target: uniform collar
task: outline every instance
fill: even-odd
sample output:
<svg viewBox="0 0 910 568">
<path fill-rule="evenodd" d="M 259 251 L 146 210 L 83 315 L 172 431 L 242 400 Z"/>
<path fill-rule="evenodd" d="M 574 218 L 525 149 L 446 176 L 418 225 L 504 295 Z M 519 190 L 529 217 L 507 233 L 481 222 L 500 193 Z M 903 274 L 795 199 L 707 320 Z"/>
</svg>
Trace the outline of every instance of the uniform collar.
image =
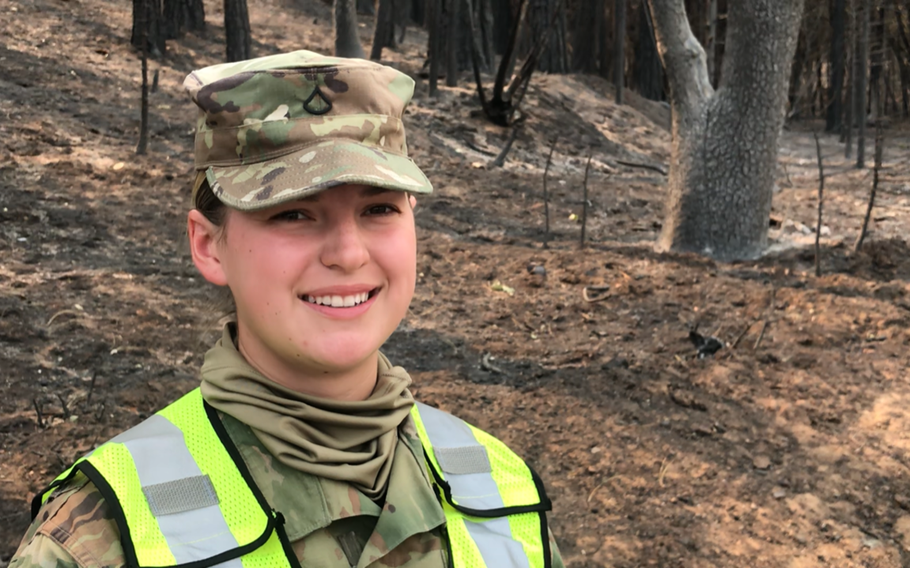
<svg viewBox="0 0 910 568">
<path fill-rule="evenodd" d="M 411 536 L 428 532 L 445 523 L 444 513 L 431 486 L 425 465 L 422 446 L 410 417 L 401 426 L 384 505 L 380 507 L 350 484 L 316 477 L 286 466 L 268 452 L 249 427 L 228 415 L 222 413 L 221 418 L 230 437 L 239 450 L 256 484 L 274 510 L 283 513 L 288 539 L 293 542 L 328 526 L 337 520 L 354 516 L 377 517 L 375 530 L 361 556 L 361 561 L 369 563 L 385 555 Z M 423 483 L 415 483 L 415 479 L 421 479 Z"/>
</svg>

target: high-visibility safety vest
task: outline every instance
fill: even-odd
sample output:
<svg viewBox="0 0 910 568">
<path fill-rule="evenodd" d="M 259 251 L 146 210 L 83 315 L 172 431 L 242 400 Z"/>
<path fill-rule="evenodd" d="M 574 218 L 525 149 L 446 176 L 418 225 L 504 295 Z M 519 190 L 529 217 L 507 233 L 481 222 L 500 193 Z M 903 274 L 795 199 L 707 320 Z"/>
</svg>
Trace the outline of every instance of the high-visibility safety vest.
<svg viewBox="0 0 910 568">
<path fill-rule="evenodd" d="M 119 435 L 79 460 L 32 501 L 33 519 L 55 489 L 65 485 L 78 470 L 88 477 L 109 504 L 118 527 L 127 564 L 133 568 L 177 567 L 200 568 L 221 565 L 225 568 L 301 568 L 284 529 L 283 515 L 272 509 L 256 485 L 214 408 L 205 403 L 198 388 L 137 426 Z M 540 478 L 501 441 L 447 413 L 419 403 L 411 411 L 424 451 L 426 465 L 445 514 L 450 565 L 454 568 L 550 568 L 551 556 L 545 512 L 551 509 Z"/>
</svg>

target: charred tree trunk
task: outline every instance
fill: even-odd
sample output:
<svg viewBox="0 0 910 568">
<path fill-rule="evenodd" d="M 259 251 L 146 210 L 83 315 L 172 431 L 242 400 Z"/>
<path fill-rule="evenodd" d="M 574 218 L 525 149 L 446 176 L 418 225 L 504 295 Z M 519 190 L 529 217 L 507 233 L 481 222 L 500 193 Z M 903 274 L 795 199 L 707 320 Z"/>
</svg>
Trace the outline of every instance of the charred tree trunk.
<svg viewBox="0 0 910 568">
<path fill-rule="evenodd" d="M 356 6 L 355 0 L 334 0 L 333 14 L 334 18 L 335 44 L 335 55 L 339 57 L 364 58 L 365 56 L 358 34 Z"/>
<path fill-rule="evenodd" d="M 857 141 L 857 155 L 856 168 L 863 168 L 865 163 L 865 140 L 867 117 L 867 100 L 866 96 L 868 85 L 867 73 L 870 29 L 871 7 L 868 1 L 860 1 L 861 7 L 858 21 L 856 60 L 855 68 L 856 72 L 854 100 L 854 117 L 858 124 Z"/>
<path fill-rule="evenodd" d="M 717 0 L 708 0 L 707 29 L 705 46 L 709 79 L 711 80 L 712 86 L 717 85 L 716 60 L 716 46 L 718 9 Z"/>
<path fill-rule="evenodd" d="M 376 12 L 373 0 L 356 0 L 356 12 L 359 13 L 374 16 Z"/>
<path fill-rule="evenodd" d="M 826 110 L 826 132 L 839 132 L 842 127 L 844 78 L 845 74 L 845 15 L 846 5 L 845 0 L 831 0 L 830 7 L 830 19 L 832 36 L 830 53 L 829 94 L 829 104 Z"/>
<path fill-rule="evenodd" d="M 605 0 L 583 0 L 583 8 L 576 10 L 576 20 L 572 48 L 573 55 L 572 62 L 572 71 L 594 74 L 599 72 L 601 58 L 601 53 L 605 45 L 606 28 L 605 7 Z"/>
<path fill-rule="evenodd" d="M 224 22 L 226 42 L 226 60 L 230 62 L 244 60 L 252 58 L 251 47 L 251 35 L 248 10 L 246 0 L 224 0 Z"/>
<path fill-rule="evenodd" d="M 648 99 L 660 101 L 664 99 L 664 74 L 653 33 L 653 26 L 650 20 L 650 13 L 647 7 L 646 0 L 642 0 L 639 9 L 639 30 L 635 58 L 635 68 L 634 73 L 635 81 L 639 94 Z"/>
<path fill-rule="evenodd" d="M 614 0 L 614 44 L 613 53 L 614 57 L 613 66 L 613 80 L 615 91 L 615 100 L 617 104 L 622 105 L 624 98 L 623 96 L 625 71 L 625 43 L 626 21 L 626 0 Z"/>
<path fill-rule="evenodd" d="M 436 96 L 438 91 L 438 81 L 440 60 L 441 56 L 440 51 L 440 40 L 441 30 L 440 21 L 442 0 L 428 0 L 427 11 L 428 41 L 428 48 L 429 96 Z"/>
<path fill-rule="evenodd" d="M 869 107 L 873 123 L 881 118 L 884 111 L 884 100 L 885 93 L 882 88 L 883 65 L 885 50 L 884 34 L 885 12 L 884 7 L 879 7 L 876 11 L 876 19 L 874 23 L 872 32 L 873 36 L 870 59 L 870 103 Z"/>
<path fill-rule="evenodd" d="M 446 0 L 447 7 L 446 16 L 446 86 L 452 87 L 457 86 L 460 69 L 459 60 L 459 47 L 461 43 L 461 38 L 460 27 L 456 24 L 460 20 L 462 9 L 462 5 L 465 0 Z"/>
<path fill-rule="evenodd" d="M 204 5 L 202 0 L 164 0 L 163 11 L 163 34 L 166 39 L 176 39 L 182 37 L 186 31 L 201 32 L 205 30 L 205 22 Z"/>
<path fill-rule="evenodd" d="M 565 3 L 557 0 L 530 0 L 527 15 L 528 19 L 527 38 L 526 44 L 530 46 L 546 34 L 551 22 L 554 10 L 558 9 L 557 17 L 554 26 L 549 35 L 549 40 L 540 57 L 538 70 L 553 73 L 567 73 L 569 69 L 566 42 L 566 16 Z"/>
<path fill-rule="evenodd" d="M 380 0 L 375 21 L 373 40 L 370 56 L 371 60 L 377 61 L 381 60 L 383 47 L 391 47 L 394 43 L 394 23 L 395 6 L 396 0 Z M 397 0 L 400 2 L 404 0 Z"/>
<path fill-rule="evenodd" d="M 658 246 L 662 250 L 693 252 L 724 261 L 757 258 L 766 248 L 779 133 L 784 120 L 790 64 L 794 53 L 802 10 L 802 0 L 743 0 L 729 4 L 723 74 L 717 92 L 712 88 L 707 71 L 705 52 L 693 35 L 687 20 L 683 0 L 649 0 L 660 53 L 668 76 L 672 111 L 672 141 L 666 217 Z"/>
<path fill-rule="evenodd" d="M 476 40 L 479 44 L 481 48 L 481 64 L 483 69 L 487 71 L 492 71 L 495 66 L 495 43 L 496 23 L 494 17 L 494 8 L 492 0 L 475 0 L 474 5 L 475 22 L 477 23 L 477 28 L 474 33 L 478 36 Z"/>
<path fill-rule="evenodd" d="M 514 24 L 514 17 L 509 0 L 491 0 L 494 26 L 493 40 L 494 50 L 497 55 L 501 55 L 505 53 L 508 48 L 510 32 Z"/>
<path fill-rule="evenodd" d="M 165 36 L 162 26 L 163 22 L 161 0 L 132 0 L 132 18 L 131 45 L 140 51 L 146 50 L 148 54 L 154 58 L 162 56 L 166 51 Z"/>
</svg>

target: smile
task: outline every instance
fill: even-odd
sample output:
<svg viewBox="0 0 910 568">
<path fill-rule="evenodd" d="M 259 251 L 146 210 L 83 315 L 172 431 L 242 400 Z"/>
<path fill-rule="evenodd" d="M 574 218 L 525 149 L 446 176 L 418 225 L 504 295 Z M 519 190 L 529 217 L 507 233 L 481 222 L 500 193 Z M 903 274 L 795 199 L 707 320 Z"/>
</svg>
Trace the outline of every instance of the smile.
<svg viewBox="0 0 910 568">
<path fill-rule="evenodd" d="M 350 295 L 340 296 L 342 295 L 331 295 L 317 296 L 307 295 L 302 297 L 306 302 L 313 304 L 336 308 L 349 308 L 357 306 L 367 301 L 370 297 L 374 295 L 375 289 L 373 291 Z"/>
</svg>

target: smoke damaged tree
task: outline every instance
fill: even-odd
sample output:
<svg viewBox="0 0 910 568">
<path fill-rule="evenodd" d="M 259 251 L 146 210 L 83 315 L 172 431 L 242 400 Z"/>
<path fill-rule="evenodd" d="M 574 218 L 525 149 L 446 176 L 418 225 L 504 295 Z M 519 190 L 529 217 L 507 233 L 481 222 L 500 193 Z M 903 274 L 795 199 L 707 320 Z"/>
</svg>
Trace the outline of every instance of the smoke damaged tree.
<svg viewBox="0 0 910 568">
<path fill-rule="evenodd" d="M 364 58 L 365 54 L 359 39 L 356 8 L 356 0 L 334 0 L 333 14 L 334 18 L 335 44 L 335 55 L 339 57 Z"/>
<path fill-rule="evenodd" d="M 625 72 L 625 43 L 626 21 L 626 0 L 614 0 L 614 44 L 613 79 L 615 91 L 615 100 L 617 104 L 622 105 L 623 101 L 624 80 Z"/>
<path fill-rule="evenodd" d="M 154 58 L 158 58 L 166 52 L 165 35 L 162 29 L 163 22 L 161 0 L 132 0 L 132 16 L 131 45 L 140 51 L 146 50 L 148 54 Z"/>
<path fill-rule="evenodd" d="M 606 57 L 606 33 L 605 0 L 581 0 L 579 7 L 576 11 L 575 33 L 572 44 L 572 71 L 594 74 L 600 71 L 601 76 L 607 72 L 600 64 Z"/>
<path fill-rule="evenodd" d="M 176 39 L 182 37 L 185 32 L 203 32 L 205 28 L 205 14 L 203 0 L 163 0 L 163 34 L 166 39 Z"/>
<path fill-rule="evenodd" d="M 830 56 L 829 75 L 829 104 L 826 110 L 826 132 L 839 132 L 842 126 L 843 104 L 843 94 L 845 69 L 846 0 L 830 0 L 831 11 L 829 17 L 831 28 Z"/>
<path fill-rule="evenodd" d="M 252 57 L 251 42 L 251 34 L 247 4 L 247 0 L 224 0 L 224 21 L 226 45 L 226 61 L 231 62 L 244 60 Z"/>
<path fill-rule="evenodd" d="M 379 4 L 375 20 L 373 40 L 371 48 L 370 59 L 377 61 L 381 60 L 383 47 L 394 47 L 394 41 L 396 2 L 403 4 L 403 0 L 379 0 Z"/>
<path fill-rule="evenodd" d="M 526 45 L 530 46 L 545 34 L 550 26 L 555 10 L 557 15 L 550 31 L 548 43 L 543 48 L 538 64 L 538 69 L 543 72 L 556 73 L 567 73 L 569 69 L 566 38 L 566 14 L 565 3 L 558 0 L 529 0 L 527 16 L 528 23 Z"/>
<path fill-rule="evenodd" d="M 868 69 L 868 58 L 870 35 L 871 5 L 869 1 L 861 1 L 857 24 L 858 28 L 856 36 L 857 40 L 855 58 L 854 105 L 853 116 L 858 126 L 857 139 L 857 155 L 856 168 L 863 168 L 865 164 L 865 140 L 867 116 L 866 109 L 867 102 L 866 97 L 868 85 L 867 73 Z"/>
<path fill-rule="evenodd" d="M 779 136 L 783 124 L 790 66 L 794 53 L 803 5 L 802 0 L 741 0 L 728 5 L 726 41 L 721 81 L 717 90 L 712 88 L 707 69 L 705 52 L 694 36 L 688 22 L 683 0 L 649 0 L 659 50 L 668 78 L 672 111 L 672 139 L 666 215 L 658 249 L 702 254 L 723 261 L 757 258 L 766 248 Z"/>
<path fill-rule="evenodd" d="M 653 33 L 653 26 L 650 20 L 650 13 L 647 7 L 646 0 L 641 0 L 639 8 L 639 26 L 634 59 L 634 80 L 639 93 L 644 97 L 651 100 L 664 100 L 664 74 Z"/>
</svg>

